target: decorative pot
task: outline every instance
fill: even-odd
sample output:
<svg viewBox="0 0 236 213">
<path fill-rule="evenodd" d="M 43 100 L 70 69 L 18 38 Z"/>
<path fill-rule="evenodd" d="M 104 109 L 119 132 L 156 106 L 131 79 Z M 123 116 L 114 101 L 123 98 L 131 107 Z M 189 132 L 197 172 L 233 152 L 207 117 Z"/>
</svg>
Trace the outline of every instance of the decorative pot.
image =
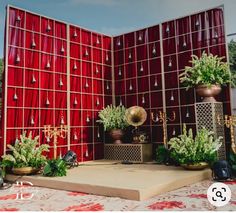
<svg viewBox="0 0 236 213">
<path fill-rule="evenodd" d="M 34 174 L 40 171 L 40 169 L 32 168 L 34 167 L 29 167 L 15 168 L 13 166 L 12 170 L 13 174 L 20 175 L 27 175 Z"/>
<path fill-rule="evenodd" d="M 120 139 L 122 139 L 124 135 L 124 131 L 121 129 L 113 129 L 112 131 L 111 129 L 109 133 L 114 142 L 114 144 L 122 144 L 122 140 Z"/>
<path fill-rule="evenodd" d="M 222 90 L 220 85 L 212 85 L 209 87 L 205 85 L 199 85 L 196 87 L 196 91 L 199 96 L 203 97 L 203 102 L 216 102 L 215 98 L 213 98 L 221 92 L 221 90 Z"/>
<path fill-rule="evenodd" d="M 199 162 L 201 163 L 191 164 L 181 164 L 182 167 L 188 170 L 202 170 L 210 166 L 209 165 L 209 164 L 205 162 Z"/>
</svg>

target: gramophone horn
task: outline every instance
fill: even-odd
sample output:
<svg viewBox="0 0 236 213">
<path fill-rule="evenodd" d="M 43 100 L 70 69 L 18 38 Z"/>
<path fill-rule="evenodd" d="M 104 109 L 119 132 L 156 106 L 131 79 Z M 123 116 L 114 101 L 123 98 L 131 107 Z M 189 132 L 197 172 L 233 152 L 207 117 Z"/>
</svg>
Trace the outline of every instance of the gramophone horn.
<svg viewBox="0 0 236 213">
<path fill-rule="evenodd" d="M 133 126 L 137 127 L 141 125 L 145 122 L 147 118 L 147 114 L 144 108 L 138 106 L 135 106 L 128 108 L 125 113 L 125 116 L 128 123 L 129 124 Z"/>
</svg>

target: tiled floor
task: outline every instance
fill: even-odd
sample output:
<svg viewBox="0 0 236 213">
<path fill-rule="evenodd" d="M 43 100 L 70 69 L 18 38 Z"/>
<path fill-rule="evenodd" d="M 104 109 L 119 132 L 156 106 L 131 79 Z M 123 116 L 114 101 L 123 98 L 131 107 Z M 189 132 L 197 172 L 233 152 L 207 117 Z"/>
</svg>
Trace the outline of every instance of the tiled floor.
<svg viewBox="0 0 236 213">
<path fill-rule="evenodd" d="M 213 206 L 208 202 L 206 193 L 208 188 L 212 182 L 210 181 L 204 181 L 193 185 L 184 187 L 179 189 L 162 195 L 156 196 L 148 200 L 142 201 L 134 201 L 113 197 L 108 197 L 92 195 L 82 193 L 65 191 L 31 186 L 20 186 L 14 185 L 9 189 L 0 191 L 0 211 L 74 211 L 110 211 L 114 210 L 119 211 L 161 210 L 173 210 L 177 211 L 190 210 L 219 210 L 223 211 L 232 210 L 236 210 L 236 182 L 227 182 L 232 192 L 232 197 L 230 203 L 223 207 L 217 208 Z"/>
</svg>

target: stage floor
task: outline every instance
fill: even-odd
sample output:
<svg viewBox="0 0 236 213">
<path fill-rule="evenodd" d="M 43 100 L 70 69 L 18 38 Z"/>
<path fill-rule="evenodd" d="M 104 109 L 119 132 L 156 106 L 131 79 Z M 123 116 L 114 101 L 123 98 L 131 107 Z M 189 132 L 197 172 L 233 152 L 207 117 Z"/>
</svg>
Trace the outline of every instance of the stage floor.
<svg viewBox="0 0 236 213">
<path fill-rule="evenodd" d="M 137 164 L 125 165 L 114 161 L 102 160 L 97 161 L 93 161 L 82 163 L 77 168 L 69 169 L 66 177 L 44 177 L 40 175 L 34 176 L 25 176 L 21 177 L 12 175 L 7 175 L 7 179 L 11 181 L 31 181 L 32 185 L 64 190 L 81 192 L 114 197 L 119 197 L 131 200 L 138 200 L 138 201 L 147 199 L 153 196 L 177 189 L 181 187 L 211 178 L 211 172 L 209 168 L 201 171 L 189 171 L 185 170 L 180 167 L 167 166 L 154 164 Z"/>
</svg>

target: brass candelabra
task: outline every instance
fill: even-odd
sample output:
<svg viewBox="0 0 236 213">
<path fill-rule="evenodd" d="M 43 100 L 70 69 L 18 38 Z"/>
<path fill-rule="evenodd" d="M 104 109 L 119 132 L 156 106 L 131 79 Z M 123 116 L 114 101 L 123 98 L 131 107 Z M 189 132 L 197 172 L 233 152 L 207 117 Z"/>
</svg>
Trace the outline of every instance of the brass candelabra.
<svg viewBox="0 0 236 213">
<path fill-rule="evenodd" d="M 55 160 L 57 157 L 57 141 L 58 137 L 65 138 L 66 138 L 68 131 L 68 127 L 65 125 L 61 125 L 58 127 L 51 127 L 51 125 L 44 125 L 44 129 L 43 131 L 45 135 L 47 142 L 50 142 L 50 139 L 53 138 L 54 157 Z"/>
<path fill-rule="evenodd" d="M 175 111 L 172 111 L 171 117 L 168 117 L 166 112 L 159 111 L 159 115 L 158 112 L 155 116 L 153 112 L 151 112 L 151 118 L 154 123 L 160 122 L 161 124 L 162 122 L 163 132 L 163 142 L 166 149 L 168 149 L 167 134 L 167 122 L 170 121 L 174 121 L 176 119 L 176 115 Z"/>
<path fill-rule="evenodd" d="M 224 125 L 228 128 L 230 128 L 231 142 L 231 147 L 232 151 L 236 154 L 236 147 L 234 135 L 234 128 L 236 125 L 236 115 L 230 115 L 232 116 L 227 115 L 226 114 L 224 118 L 218 115 L 217 117 L 217 121 L 219 125 Z"/>
</svg>

